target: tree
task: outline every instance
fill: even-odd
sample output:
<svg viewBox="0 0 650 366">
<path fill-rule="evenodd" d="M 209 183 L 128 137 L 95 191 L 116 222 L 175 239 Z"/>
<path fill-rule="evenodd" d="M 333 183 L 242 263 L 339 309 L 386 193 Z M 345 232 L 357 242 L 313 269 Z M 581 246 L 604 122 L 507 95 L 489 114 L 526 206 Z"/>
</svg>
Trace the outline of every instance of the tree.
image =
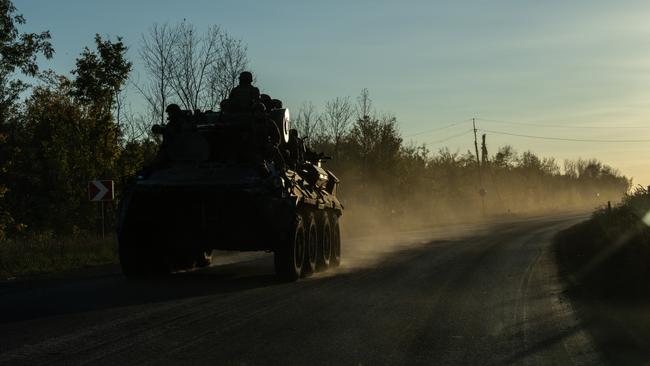
<svg viewBox="0 0 650 366">
<path fill-rule="evenodd" d="M 542 160 L 536 155 L 530 151 L 525 151 L 522 155 L 518 162 L 518 167 L 523 169 L 527 169 L 531 171 L 541 171 L 542 164 Z"/>
<path fill-rule="evenodd" d="M 312 102 L 304 102 L 299 108 L 295 120 L 295 126 L 299 133 L 299 135 L 305 137 L 307 140 L 308 145 L 315 140 L 320 140 L 322 133 L 322 125 L 315 107 Z"/>
<path fill-rule="evenodd" d="M 499 148 L 499 149 L 493 160 L 494 167 L 505 168 L 510 168 L 514 166 L 514 164 L 518 159 L 518 155 L 516 151 L 509 145 L 504 146 Z"/>
<path fill-rule="evenodd" d="M 20 33 L 17 26 L 25 24 L 24 16 L 15 13 L 16 9 L 11 0 L 0 0 L 0 118 L 5 116 L 9 107 L 28 86 L 23 80 L 12 79 L 13 74 L 18 70 L 24 75 L 33 77 L 39 75 L 39 67 L 37 63 L 37 58 L 40 53 L 50 60 L 54 53 L 50 40 L 50 31 L 44 31 L 40 33 Z"/>
<path fill-rule="evenodd" d="M 574 179 L 578 177 L 578 175 L 576 163 L 574 160 L 565 159 L 564 162 L 564 175 L 570 178 Z"/>
<path fill-rule="evenodd" d="M 144 68 L 149 78 L 149 82 L 143 86 L 135 85 L 146 101 L 149 108 L 149 112 L 154 119 L 161 124 L 165 124 L 165 109 L 172 94 L 173 90 L 171 84 L 172 67 L 174 47 L 176 43 L 177 33 L 167 22 L 163 24 L 154 24 L 149 30 L 147 35 L 142 34 L 141 39 L 142 45 L 139 51 L 140 58 Z"/>
<path fill-rule="evenodd" d="M 356 121 L 349 133 L 347 141 L 352 145 L 351 152 L 356 161 L 360 164 L 360 168 L 363 178 L 368 179 L 373 175 L 382 178 L 386 178 L 386 175 L 397 169 L 397 163 L 402 145 L 402 140 L 396 127 L 397 121 L 395 117 L 391 115 L 385 115 L 379 118 L 372 118 L 365 114 L 364 117 Z"/>
<path fill-rule="evenodd" d="M 76 67 L 72 72 L 76 77 L 74 81 L 72 93 L 82 104 L 95 108 L 95 112 L 99 114 L 110 113 L 114 107 L 116 99 L 125 84 L 133 64 L 125 58 L 127 48 L 122 41 L 121 37 L 117 37 L 117 41 L 103 40 L 100 34 L 95 34 L 96 51 L 91 51 L 88 47 L 84 48 L 80 58 L 76 59 Z"/>
<path fill-rule="evenodd" d="M 53 56 L 54 50 L 51 44 L 49 30 L 38 33 L 20 33 L 18 27 L 26 22 L 24 17 L 16 12 L 16 8 L 10 0 L 0 0 L 0 241 L 4 239 L 9 227 L 15 224 L 13 217 L 7 204 L 7 196 L 10 192 L 10 175 L 14 165 L 14 161 L 19 148 L 11 143 L 14 139 L 9 136 L 10 127 L 9 121 L 15 113 L 13 107 L 21 92 L 28 88 L 28 84 L 24 81 L 14 77 L 17 72 L 29 77 L 39 76 L 40 72 L 37 61 L 39 54 L 49 59 Z"/>
<path fill-rule="evenodd" d="M 218 48 L 219 52 L 216 64 L 213 66 L 209 75 L 209 87 L 207 93 L 206 108 L 212 109 L 216 109 L 220 102 L 228 97 L 231 90 L 238 84 L 239 74 L 248 68 L 249 62 L 247 55 L 247 46 L 240 40 L 221 30 L 218 36 L 219 47 Z"/>
<path fill-rule="evenodd" d="M 337 97 L 334 99 L 326 102 L 324 112 L 321 117 L 328 137 L 333 144 L 334 158 L 338 160 L 340 147 L 345 135 L 348 131 L 352 122 L 352 117 L 354 112 L 349 97 Z"/>
<path fill-rule="evenodd" d="M 183 22 L 176 28 L 177 36 L 174 48 L 173 57 L 173 61 L 171 67 L 171 79 L 172 87 L 181 105 L 186 109 L 194 110 L 200 108 L 203 94 L 209 79 L 208 73 L 216 62 L 217 54 L 217 41 L 220 30 L 218 27 L 210 27 L 204 36 L 200 36 L 193 25 Z"/>
<path fill-rule="evenodd" d="M 72 82 L 70 94 L 85 112 L 85 126 L 80 132 L 86 133 L 86 137 L 90 144 L 89 148 L 91 157 L 104 170 L 86 178 L 109 176 L 114 173 L 115 164 L 119 156 L 119 140 L 121 132 L 119 123 L 120 117 L 118 108 L 115 119 L 112 113 L 115 102 L 127 79 L 133 64 L 126 59 L 127 48 L 119 36 L 115 42 L 108 40 L 103 40 L 101 36 L 95 35 L 96 52 L 86 47 L 76 62 L 76 67 L 71 73 L 76 76 Z"/>
<path fill-rule="evenodd" d="M 193 25 L 183 22 L 174 26 L 167 24 L 153 26 L 146 35 L 142 35 L 142 47 L 140 51 L 140 57 L 143 62 L 148 81 L 136 87 L 146 100 L 151 116 L 160 123 L 165 123 L 165 107 L 172 102 L 180 104 L 184 109 L 216 109 L 222 100 L 226 98 L 233 87 L 237 84 L 240 73 L 248 68 L 247 47 L 243 42 L 224 31 L 221 27 L 215 25 L 210 27 L 201 35 Z"/>
<path fill-rule="evenodd" d="M 84 48 L 73 71 L 74 79 L 50 73 L 43 85 L 34 88 L 21 110 L 20 122 L 15 125 L 16 146 L 21 147 L 12 176 L 14 195 L 11 203 L 19 219 L 38 229 L 51 229 L 63 234 L 70 232 L 74 226 L 85 228 L 91 227 L 97 214 L 94 205 L 88 204 L 85 194 L 87 180 L 106 177 L 117 178 L 129 168 L 119 165 L 122 148 L 120 141 L 120 128 L 112 112 L 116 98 L 128 77 L 131 64 L 125 57 L 126 48 L 119 38 L 115 41 L 103 40 L 98 34 L 95 38 L 96 50 Z M 121 160 L 126 163 L 137 160 L 137 156 Z"/>
<path fill-rule="evenodd" d="M 93 213 L 83 206 L 83 193 L 85 182 L 91 177 L 95 176 L 96 170 L 103 162 L 95 163 L 89 152 L 96 148 L 92 132 L 88 130 L 91 125 L 84 110 L 72 96 L 72 81 L 61 76 L 55 83 L 37 87 L 26 101 L 19 132 L 17 137 L 22 148 L 12 175 L 14 195 L 12 204 L 18 219 L 37 229 L 57 228 L 63 232 L 73 224 L 86 221 L 83 217 Z"/>
<path fill-rule="evenodd" d="M 356 115 L 357 120 L 371 117 L 373 114 L 372 101 L 369 96 L 369 92 L 367 88 L 362 89 L 360 94 L 357 98 L 357 104 L 355 109 Z"/>
</svg>

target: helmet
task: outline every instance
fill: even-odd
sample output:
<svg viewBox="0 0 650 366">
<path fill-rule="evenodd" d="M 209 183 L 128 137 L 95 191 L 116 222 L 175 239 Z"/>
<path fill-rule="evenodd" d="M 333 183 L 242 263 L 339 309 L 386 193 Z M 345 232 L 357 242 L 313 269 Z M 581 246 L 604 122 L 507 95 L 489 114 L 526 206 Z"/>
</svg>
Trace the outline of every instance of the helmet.
<svg viewBox="0 0 650 366">
<path fill-rule="evenodd" d="M 165 111 L 167 113 L 171 115 L 174 115 L 179 113 L 180 111 L 181 113 L 181 108 L 176 104 L 171 104 L 169 105 L 168 105 Z"/>
<path fill-rule="evenodd" d="M 251 84 L 253 80 L 253 77 L 251 72 L 245 71 L 241 73 L 240 72 L 239 79 L 240 83 L 245 84 Z"/>
</svg>

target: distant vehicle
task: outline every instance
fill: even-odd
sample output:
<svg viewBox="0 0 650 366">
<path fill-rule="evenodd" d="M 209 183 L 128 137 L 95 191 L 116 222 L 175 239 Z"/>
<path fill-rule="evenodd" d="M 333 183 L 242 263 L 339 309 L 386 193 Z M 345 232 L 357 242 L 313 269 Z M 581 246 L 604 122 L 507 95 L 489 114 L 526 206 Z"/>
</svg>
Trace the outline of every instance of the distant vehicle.
<svg viewBox="0 0 650 366">
<path fill-rule="evenodd" d="M 163 140 L 156 160 L 140 172 L 124 193 L 120 203 L 118 224 L 119 256 L 123 273 L 129 278 L 210 265 L 212 249 L 243 251 L 273 251 L 276 273 L 285 280 L 293 281 L 317 271 L 340 265 L 341 245 L 339 221 L 343 208 L 336 196 L 339 181 L 335 175 L 321 166 L 327 157 L 307 149 L 295 129 L 289 129 L 289 110 L 284 108 L 275 108 L 268 111 L 262 106 L 253 110 L 236 112 L 188 111 L 173 105 L 167 108 L 169 123 L 152 127 L 153 132 L 162 135 Z"/>
</svg>

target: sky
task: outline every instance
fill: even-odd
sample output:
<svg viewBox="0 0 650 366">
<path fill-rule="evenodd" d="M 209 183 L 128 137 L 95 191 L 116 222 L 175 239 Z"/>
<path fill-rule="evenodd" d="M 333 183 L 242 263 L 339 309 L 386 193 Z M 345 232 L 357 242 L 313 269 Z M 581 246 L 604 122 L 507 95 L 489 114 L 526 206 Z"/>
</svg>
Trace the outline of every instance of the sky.
<svg viewBox="0 0 650 366">
<path fill-rule="evenodd" d="M 304 1 L 164 1 L 14 0 L 14 4 L 27 20 L 24 31 L 50 30 L 56 54 L 53 60 L 41 64 L 62 74 L 70 71 L 84 46 L 92 46 L 94 34 L 122 37 L 130 49 L 128 56 L 134 63 L 133 78 L 145 78 L 137 55 L 142 36 L 155 23 L 188 21 L 200 29 L 216 24 L 246 43 L 258 86 L 296 112 L 301 103 L 311 101 L 320 109 L 326 101 L 341 96 L 355 97 L 366 87 L 377 111 L 395 114 L 406 142 L 423 144 L 433 151 L 445 146 L 463 152 L 473 148 L 471 117 L 476 119 L 477 127 L 487 134 L 488 149 L 492 155 L 500 145 L 510 144 L 519 152 L 529 150 L 558 160 L 596 157 L 644 186 L 650 185 L 648 162 L 650 142 L 633 142 L 650 139 L 650 16 L 650 1 L 498 1 Z M 580 140 L 601 140 L 593 142 L 538 139 L 511 134 Z M 136 109 L 141 102 L 134 92 L 129 96 Z"/>
</svg>

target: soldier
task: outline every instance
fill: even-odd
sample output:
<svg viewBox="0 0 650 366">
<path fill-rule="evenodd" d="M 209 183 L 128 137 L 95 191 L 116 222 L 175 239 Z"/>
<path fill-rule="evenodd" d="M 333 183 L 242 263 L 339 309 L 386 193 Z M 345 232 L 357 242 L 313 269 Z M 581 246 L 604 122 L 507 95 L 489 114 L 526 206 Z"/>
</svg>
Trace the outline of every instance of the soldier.
<svg viewBox="0 0 650 366">
<path fill-rule="evenodd" d="M 273 103 L 271 97 L 267 94 L 261 94 L 260 98 L 262 103 L 265 105 L 266 111 L 271 111 L 273 108 Z"/>
<path fill-rule="evenodd" d="M 256 132 L 256 154 L 260 154 L 259 156 L 265 159 L 271 160 L 275 163 L 276 169 L 280 170 L 284 169 L 285 163 L 278 147 L 281 140 L 281 136 L 277 127 L 273 121 L 266 116 L 261 116 L 257 121 L 255 128 Z M 266 107 L 260 102 L 257 106 L 262 109 Z"/>
<path fill-rule="evenodd" d="M 154 170 L 161 168 L 168 164 L 171 159 L 168 150 L 171 143 L 181 132 L 183 127 L 182 114 L 183 112 L 177 104 L 169 104 L 165 110 L 168 116 L 168 122 L 163 128 L 159 125 L 154 125 L 151 130 L 156 134 L 162 134 L 163 138 L 160 148 L 151 163 L 143 168 L 140 174 L 147 176 Z"/>
<path fill-rule="evenodd" d="M 182 111 L 180 107 L 176 104 L 171 104 L 167 106 L 165 111 L 168 116 L 168 122 L 166 126 L 165 131 L 170 135 L 172 135 L 180 133 L 182 125 Z"/>
<path fill-rule="evenodd" d="M 232 89 L 229 96 L 230 103 L 235 111 L 252 111 L 252 108 L 255 104 L 260 102 L 260 93 L 258 88 L 252 85 L 253 78 L 251 72 L 245 71 L 239 75 L 239 85 Z"/>
<path fill-rule="evenodd" d="M 304 156 L 305 148 L 303 139 L 299 138 L 297 129 L 289 129 L 289 141 L 287 147 L 290 165 L 294 168 L 296 167 L 298 163 L 304 160 Z"/>
<path fill-rule="evenodd" d="M 220 111 L 223 112 L 227 113 L 231 112 L 231 103 L 229 99 L 225 99 L 220 102 Z"/>
</svg>

